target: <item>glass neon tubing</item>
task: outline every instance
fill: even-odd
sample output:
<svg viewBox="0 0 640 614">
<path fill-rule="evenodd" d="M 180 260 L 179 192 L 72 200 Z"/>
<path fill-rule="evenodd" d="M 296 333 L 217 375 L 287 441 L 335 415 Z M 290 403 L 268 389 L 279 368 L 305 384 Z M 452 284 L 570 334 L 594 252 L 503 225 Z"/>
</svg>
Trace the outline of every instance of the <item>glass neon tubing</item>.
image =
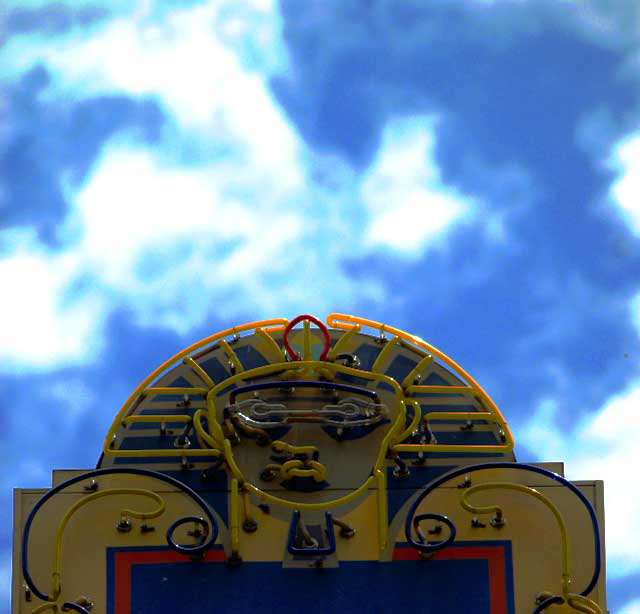
<svg viewBox="0 0 640 614">
<path fill-rule="evenodd" d="M 539 474 L 558 482 L 571 490 L 581 501 L 587 510 L 592 524 L 594 543 L 594 571 L 591 579 L 586 588 L 578 594 L 585 596 L 591 592 L 597 583 L 601 569 L 601 544 L 599 528 L 596 514 L 591 504 L 583 493 L 573 484 L 561 476 L 551 471 L 528 464 L 508 462 L 493 462 L 461 467 L 447 473 L 430 483 L 413 503 L 408 511 L 405 523 L 405 535 L 409 543 L 415 548 L 423 552 L 432 553 L 449 546 L 455 540 L 455 533 L 451 534 L 446 540 L 433 544 L 423 544 L 415 541 L 412 536 L 411 527 L 413 517 L 423 500 L 440 485 L 458 476 L 472 473 L 476 471 L 487 469 L 507 469 L 528 471 Z M 447 524 L 445 517 L 433 514 Z"/>
<path fill-rule="evenodd" d="M 174 550 L 182 554 L 191 555 L 200 555 L 210 548 L 218 537 L 218 525 L 208 505 L 197 493 L 180 481 L 169 476 L 150 470 L 138 468 L 111 467 L 91 471 L 70 479 L 53 488 L 43 495 L 35 505 L 29 514 L 25 523 L 21 546 L 21 558 L 23 576 L 28 586 L 37 597 L 44 601 L 52 601 L 51 597 L 39 590 L 35 584 L 29 572 L 28 565 L 28 548 L 29 536 L 32 523 L 39 510 L 51 497 L 76 483 L 89 479 L 111 474 L 126 474 L 139 475 L 156 479 L 167 483 L 179 489 L 193 500 L 202 510 L 210 523 L 211 531 L 208 540 L 195 548 L 182 546 L 168 539 L 168 545 Z"/>
</svg>

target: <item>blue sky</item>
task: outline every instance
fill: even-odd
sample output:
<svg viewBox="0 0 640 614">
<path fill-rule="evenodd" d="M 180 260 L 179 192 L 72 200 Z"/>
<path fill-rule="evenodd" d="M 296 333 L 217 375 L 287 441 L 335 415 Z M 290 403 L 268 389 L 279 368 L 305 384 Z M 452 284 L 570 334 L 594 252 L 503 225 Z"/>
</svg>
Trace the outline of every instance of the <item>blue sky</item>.
<svg viewBox="0 0 640 614">
<path fill-rule="evenodd" d="M 52 468 L 93 466 L 112 416 L 137 383 L 160 362 L 193 341 L 227 326 L 267 317 L 350 312 L 418 333 L 461 363 L 492 395 L 513 427 L 520 460 L 564 460 L 570 479 L 606 479 L 609 605 L 612 612 L 640 612 L 639 502 L 630 490 L 640 450 L 640 172 L 640 10 L 636 2 L 620 0 L 344 1 L 161 2 L 5 0 L 0 76 L 0 287 L 0 425 L 0 600 L 9 599 L 11 487 L 46 487 Z"/>
</svg>

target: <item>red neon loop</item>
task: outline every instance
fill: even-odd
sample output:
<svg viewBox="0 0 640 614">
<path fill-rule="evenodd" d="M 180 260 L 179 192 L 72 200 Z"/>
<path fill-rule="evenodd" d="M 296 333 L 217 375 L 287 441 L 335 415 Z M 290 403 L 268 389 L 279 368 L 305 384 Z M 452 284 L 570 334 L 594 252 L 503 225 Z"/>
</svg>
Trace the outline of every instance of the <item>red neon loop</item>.
<svg viewBox="0 0 640 614">
<path fill-rule="evenodd" d="M 326 358 L 330 349 L 330 338 L 328 330 L 325 324 L 315 317 L 309 314 L 302 314 L 293 319 L 286 327 L 283 334 L 283 343 L 288 354 L 292 360 L 300 360 L 300 356 L 290 345 L 288 341 L 288 336 L 293 327 L 300 322 L 304 320 L 308 320 L 317 326 L 323 334 L 324 340 L 324 349 L 320 356 L 320 360 L 326 360 Z"/>
</svg>

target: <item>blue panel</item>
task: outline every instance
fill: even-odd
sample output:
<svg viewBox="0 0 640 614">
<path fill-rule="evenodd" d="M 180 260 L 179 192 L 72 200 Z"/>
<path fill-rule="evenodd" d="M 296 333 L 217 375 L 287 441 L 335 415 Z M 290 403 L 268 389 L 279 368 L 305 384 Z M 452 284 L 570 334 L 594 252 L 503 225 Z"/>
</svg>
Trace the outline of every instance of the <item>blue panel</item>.
<svg viewBox="0 0 640 614">
<path fill-rule="evenodd" d="M 401 384 L 405 378 L 415 367 L 418 363 L 411 359 L 402 355 L 397 355 L 393 360 L 385 372 L 385 374 L 393 378 Z"/>
<path fill-rule="evenodd" d="M 210 376 L 213 381 L 217 384 L 226 379 L 231 375 L 229 371 L 226 370 L 217 358 L 213 357 L 199 364 L 205 372 Z"/>
<path fill-rule="evenodd" d="M 360 361 L 359 369 L 367 371 L 370 371 L 376 359 L 380 353 L 383 345 L 377 344 L 376 345 L 370 344 L 364 344 L 357 348 L 357 349 L 354 353 Z"/>
<path fill-rule="evenodd" d="M 421 381 L 421 385 L 433 385 L 444 386 L 459 385 L 463 383 L 459 382 L 454 383 L 444 378 L 435 372 L 431 372 L 428 377 Z"/>
<path fill-rule="evenodd" d="M 248 370 L 269 364 L 266 358 L 251 345 L 246 345 L 242 346 L 234 347 L 233 348 L 240 362 L 244 368 L 244 370 Z"/>
<path fill-rule="evenodd" d="M 449 445 L 500 445 L 494 433 L 490 431 L 459 430 L 457 431 L 432 431 L 437 440 L 438 444 Z"/>
<path fill-rule="evenodd" d="M 339 568 L 315 569 L 284 569 L 280 563 L 246 563 L 234 568 L 218 563 L 164 563 L 132 565 L 132 593 L 131 612 L 138 614 L 225 611 L 254 613 L 259 612 L 335 612 L 388 613 L 410 608 L 415 611 L 443 614 L 490 614 L 488 563 L 482 559 L 435 560 L 426 565 L 424 561 L 396 561 L 392 563 L 364 562 L 342 562 Z"/>
<path fill-rule="evenodd" d="M 471 405 L 452 405 L 434 404 L 430 404 L 420 403 L 423 413 L 442 412 L 476 412 L 480 411 L 477 406 Z M 453 396 L 451 395 L 444 395 L 447 396 Z"/>
</svg>

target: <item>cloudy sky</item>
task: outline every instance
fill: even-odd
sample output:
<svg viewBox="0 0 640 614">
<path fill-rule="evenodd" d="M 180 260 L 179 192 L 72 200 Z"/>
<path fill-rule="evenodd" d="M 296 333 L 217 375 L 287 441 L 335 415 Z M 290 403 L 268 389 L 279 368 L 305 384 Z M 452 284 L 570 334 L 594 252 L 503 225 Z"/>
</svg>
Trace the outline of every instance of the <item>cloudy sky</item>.
<svg viewBox="0 0 640 614">
<path fill-rule="evenodd" d="M 52 468 L 93 466 L 112 417 L 133 388 L 156 365 L 191 342 L 230 325 L 268 317 L 349 312 L 417 332 L 461 363 L 491 393 L 514 429 L 519 460 L 565 460 L 568 478 L 606 480 L 609 607 L 614 613 L 640 613 L 640 498 L 633 496 L 640 450 L 640 67 L 640 7 L 635 0 L 375 0 L 193 1 L 3 0 L 0 77 L 0 602 L 9 600 L 12 487 L 47 487 Z"/>
</svg>

